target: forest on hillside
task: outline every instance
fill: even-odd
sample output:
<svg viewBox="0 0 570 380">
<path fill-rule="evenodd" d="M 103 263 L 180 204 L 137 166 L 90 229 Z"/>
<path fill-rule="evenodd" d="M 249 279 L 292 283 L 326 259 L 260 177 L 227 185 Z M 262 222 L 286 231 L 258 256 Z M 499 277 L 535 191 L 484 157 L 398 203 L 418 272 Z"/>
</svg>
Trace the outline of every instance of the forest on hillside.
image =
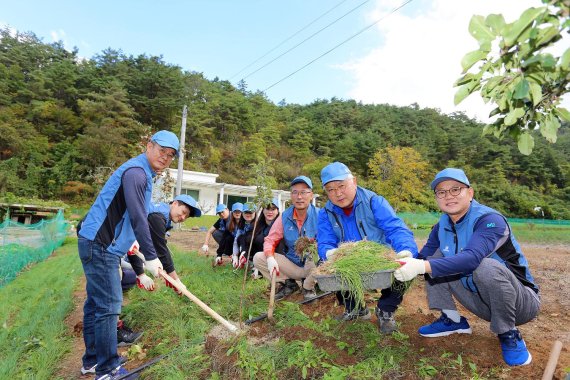
<svg viewBox="0 0 570 380">
<path fill-rule="evenodd" d="M 31 32 L 15 33 L 3 28 L 0 33 L 0 197 L 6 199 L 17 197 L 84 203 L 91 201 L 109 173 L 127 159 L 140 152 L 145 140 L 153 131 L 164 128 L 180 134 L 182 107 L 188 105 L 185 169 L 218 173 L 220 182 L 255 185 L 251 164 L 264 163 L 270 168 L 276 187 L 286 189 L 289 180 L 299 174 L 309 175 L 320 189 L 319 172 L 324 165 L 335 160 L 344 162 L 357 174 L 360 183 L 386 196 L 398 211 L 424 211 L 437 209 L 428 185 L 436 171 L 448 166 L 461 167 L 466 171 L 475 189 L 477 199 L 513 217 L 540 217 L 533 209 L 539 205 L 549 219 L 570 219 L 570 132 L 567 124 L 560 129 L 557 144 L 550 144 L 537 134 L 535 150 L 528 156 L 522 155 L 512 141 L 482 135 L 482 125 L 460 113 L 446 115 L 435 109 L 422 109 L 414 104 L 404 107 L 365 104 L 343 99 L 317 99 L 309 105 L 273 103 L 261 92 L 250 91 L 244 81 L 235 86 L 225 80 L 205 78 L 201 73 L 184 71 L 180 66 L 164 62 L 160 55 L 128 56 L 111 47 L 90 59 L 81 59 L 77 50 L 67 52 L 61 43 L 45 43 Z"/>
</svg>

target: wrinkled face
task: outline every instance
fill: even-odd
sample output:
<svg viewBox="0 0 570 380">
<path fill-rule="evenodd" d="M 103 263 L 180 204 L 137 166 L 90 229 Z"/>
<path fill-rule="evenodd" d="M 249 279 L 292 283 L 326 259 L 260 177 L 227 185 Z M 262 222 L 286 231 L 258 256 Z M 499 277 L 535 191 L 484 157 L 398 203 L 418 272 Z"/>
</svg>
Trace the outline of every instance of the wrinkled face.
<svg viewBox="0 0 570 380">
<path fill-rule="evenodd" d="M 254 218 L 255 213 L 248 211 L 243 213 L 244 220 L 247 222 L 251 222 Z"/>
<path fill-rule="evenodd" d="M 271 222 L 277 218 L 279 211 L 277 207 L 275 205 L 271 204 L 271 205 L 263 209 L 263 213 L 267 222 Z"/>
<path fill-rule="evenodd" d="M 327 183 L 324 187 L 328 197 L 331 202 L 335 205 L 339 207 L 344 208 L 350 207 L 353 203 L 356 195 L 357 187 L 357 183 L 356 178 L 350 178 L 340 181 L 332 181 Z"/>
<path fill-rule="evenodd" d="M 438 184 L 434 190 L 436 201 L 439 207 L 444 213 L 448 214 L 452 221 L 456 221 L 466 214 L 470 207 L 470 203 L 473 198 L 474 193 L 473 189 L 460 182 L 453 180 L 446 180 Z"/>
<path fill-rule="evenodd" d="M 185 203 L 177 201 L 173 201 L 170 206 L 170 217 L 173 223 L 180 223 L 187 219 L 190 215 L 191 212 L 190 209 Z"/>
<path fill-rule="evenodd" d="M 313 193 L 309 186 L 304 183 L 297 183 L 291 187 L 291 200 L 293 205 L 295 209 L 300 210 L 306 210 L 309 206 L 313 197 Z"/>
<path fill-rule="evenodd" d="M 147 145 L 146 155 L 152 170 L 159 174 L 171 165 L 172 162 L 176 155 L 176 151 L 171 148 L 167 148 L 163 147 L 156 143 L 151 141 Z"/>
<path fill-rule="evenodd" d="M 216 214 L 220 217 L 220 218 L 225 220 L 226 219 L 228 218 L 229 214 L 229 208 L 228 210 L 227 208 L 222 211 Z"/>
</svg>

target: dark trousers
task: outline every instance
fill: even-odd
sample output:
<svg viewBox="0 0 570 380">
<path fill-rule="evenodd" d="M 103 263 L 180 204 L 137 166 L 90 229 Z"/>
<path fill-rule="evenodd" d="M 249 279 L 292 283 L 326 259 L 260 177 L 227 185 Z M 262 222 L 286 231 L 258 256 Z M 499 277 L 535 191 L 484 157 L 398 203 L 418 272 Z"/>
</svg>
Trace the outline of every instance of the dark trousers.
<svg viewBox="0 0 570 380">
<path fill-rule="evenodd" d="M 378 301 L 377 305 L 378 309 L 388 312 L 394 312 L 403 300 L 403 294 L 400 289 L 404 289 L 404 284 L 396 280 L 395 280 L 391 288 L 381 289 L 381 296 Z M 356 304 L 355 300 L 351 293 L 347 291 L 338 291 L 336 294 L 338 300 L 340 304 L 344 304 L 346 311 L 351 312 L 355 308 Z"/>
</svg>

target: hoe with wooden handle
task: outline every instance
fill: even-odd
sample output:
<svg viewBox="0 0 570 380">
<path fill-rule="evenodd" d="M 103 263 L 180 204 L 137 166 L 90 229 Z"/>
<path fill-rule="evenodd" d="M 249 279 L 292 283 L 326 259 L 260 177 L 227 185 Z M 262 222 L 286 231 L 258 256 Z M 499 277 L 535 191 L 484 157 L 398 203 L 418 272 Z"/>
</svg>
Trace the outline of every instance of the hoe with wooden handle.
<svg viewBox="0 0 570 380">
<path fill-rule="evenodd" d="M 189 291 L 179 284 L 181 283 L 171 277 L 164 271 L 159 269 L 159 273 L 163 278 L 171 283 L 177 290 L 185 295 L 213 318 L 220 323 L 230 331 L 237 334 L 239 332 L 237 327 L 226 320 L 217 313 L 207 305 L 195 296 Z"/>
<path fill-rule="evenodd" d="M 273 321 L 273 315 L 275 299 L 275 295 L 276 279 L 277 275 L 276 273 L 272 273 L 271 278 L 271 286 L 270 295 L 269 306 L 267 316 L 270 321 Z"/>
</svg>

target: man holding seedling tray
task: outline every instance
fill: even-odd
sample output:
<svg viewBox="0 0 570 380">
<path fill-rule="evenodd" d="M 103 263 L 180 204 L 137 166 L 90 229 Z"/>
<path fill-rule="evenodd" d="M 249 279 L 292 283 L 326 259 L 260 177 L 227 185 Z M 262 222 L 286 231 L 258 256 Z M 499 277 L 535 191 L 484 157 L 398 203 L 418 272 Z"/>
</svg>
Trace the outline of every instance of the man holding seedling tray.
<svg viewBox="0 0 570 380">
<path fill-rule="evenodd" d="M 447 336 L 453 334 L 471 334 L 472 330 L 466 318 L 460 315 L 456 307 L 455 300 L 478 317 L 490 322 L 490 330 L 498 336 L 504 360 L 509 366 L 528 365 L 532 358 L 520 333 L 516 326 L 529 322 L 539 314 L 540 305 L 539 289 L 530 272 L 528 263 L 505 217 L 497 211 L 474 201 L 474 191 L 462 169 L 446 168 L 437 174 L 431 184 L 438 206 L 444 214 L 433 228 L 426 244 L 420 252 L 419 258 L 406 258 L 402 260 L 405 264 L 393 273 L 400 281 L 408 281 L 421 274 L 427 274 L 426 290 L 430 309 L 441 310 L 441 317 L 432 323 L 419 328 L 419 335 L 430 338 Z"/>
<path fill-rule="evenodd" d="M 317 244 L 320 260 L 325 261 L 333 256 L 340 243 L 367 240 L 383 244 L 389 246 L 397 252 L 397 257 L 417 257 L 417 247 L 412 233 L 405 224 L 395 213 L 386 199 L 369 190 L 357 186 L 357 181 L 347 166 L 340 162 L 334 162 L 322 168 L 321 175 L 322 183 L 329 199 L 324 208 L 319 211 L 318 222 Z M 397 329 L 394 313 L 403 299 L 403 284 L 396 281 L 390 288 L 383 289 L 375 311 L 380 331 L 385 334 L 391 333 Z M 342 321 L 348 321 L 358 319 L 370 319 L 370 311 L 364 306 L 355 303 L 355 297 L 349 292 L 337 292 L 338 301 L 345 304 L 345 313 L 335 318 Z"/>
</svg>

